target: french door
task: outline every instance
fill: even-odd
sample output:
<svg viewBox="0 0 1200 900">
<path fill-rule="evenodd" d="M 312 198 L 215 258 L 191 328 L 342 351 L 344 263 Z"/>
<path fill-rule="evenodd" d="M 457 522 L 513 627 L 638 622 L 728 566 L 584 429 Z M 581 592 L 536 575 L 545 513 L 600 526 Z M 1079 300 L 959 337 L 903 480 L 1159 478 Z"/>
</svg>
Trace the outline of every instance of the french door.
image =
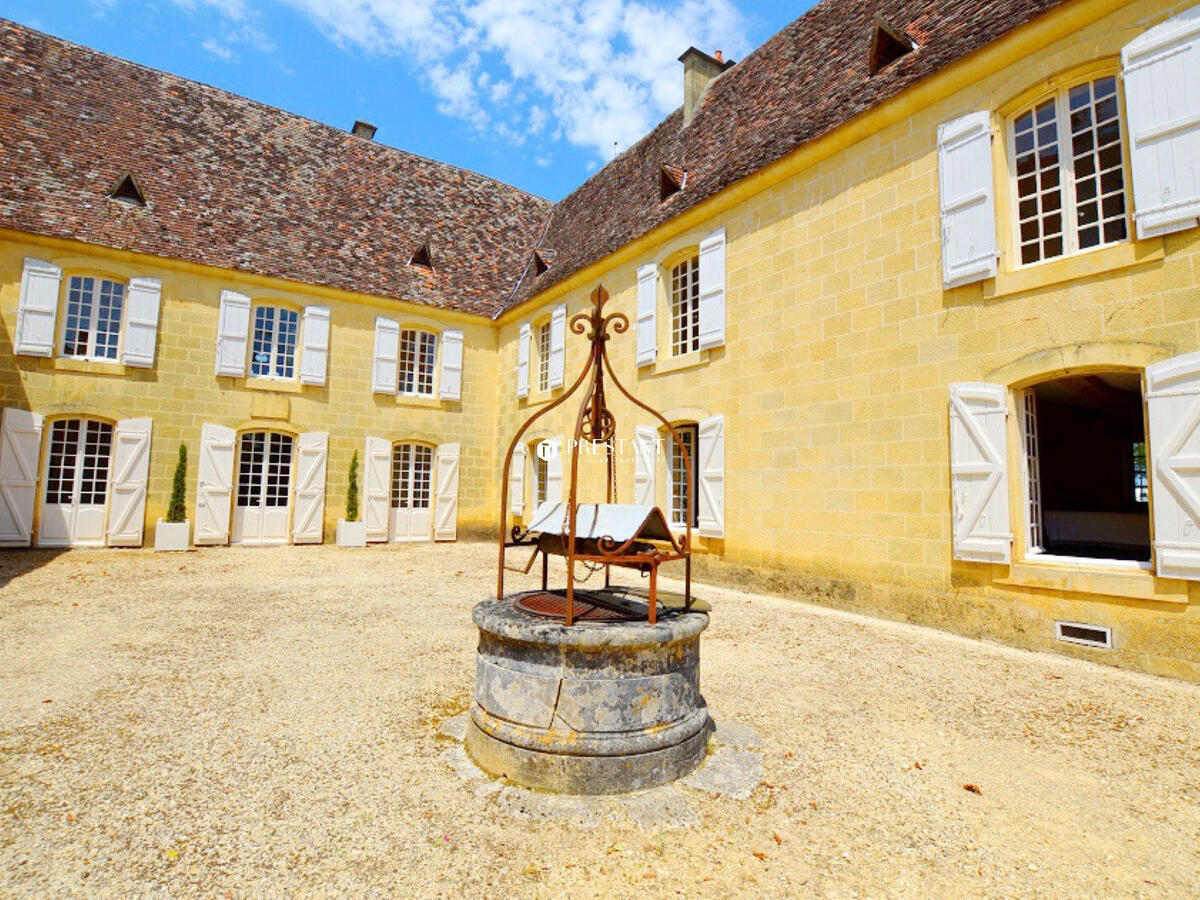
<svg viewBox="0 0 1200 900">
<path fill-rule="evenodd" d="M 104 545 L 113 437 L 113 425 L 95 419 L 75 418 L 56 420 L 50 425 L 43 482 L 44 490 L 38 545 L 50 547 Z"/>
<path fill-rule="evenodd" d="M 432 524 L 432 494 L 433 448 L 426 445 L 411 443 L 398 443 L 393 446 L 390 533 L 392 541 L 430 541 Z"/>
<path fill-rule="evenodd" d="M 244 433 L 239 440 L 236 502 L 233 517 L 232 542 L 246 545 L 265 545 L 282 544 L 288 542 L 292 479 L 294 440 L 291 436 L 275 432 L 257 431 Z"/>
</svg>

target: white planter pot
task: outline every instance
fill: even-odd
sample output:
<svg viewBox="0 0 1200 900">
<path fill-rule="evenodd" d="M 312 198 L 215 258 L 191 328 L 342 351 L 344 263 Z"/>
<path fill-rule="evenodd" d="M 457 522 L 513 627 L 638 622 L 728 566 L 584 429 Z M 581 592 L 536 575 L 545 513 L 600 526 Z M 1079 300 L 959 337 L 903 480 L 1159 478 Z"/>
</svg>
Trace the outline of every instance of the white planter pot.
<svg viewBox="0 0 1200 900">
<path fill-rule="evenodd" d="M 160 518 L 157 521 L 155 533 L 155 551 L 185 551 L 189 549 L 190 519 L 180 523 L 169 523 Z"/>
<path fill-rule="evenodd" d="M 338 519 L 336 540 L 338 547 L 366 547 L 366 529 L 364 521 L 349 522 L 343 519 Z"/>
</svg>

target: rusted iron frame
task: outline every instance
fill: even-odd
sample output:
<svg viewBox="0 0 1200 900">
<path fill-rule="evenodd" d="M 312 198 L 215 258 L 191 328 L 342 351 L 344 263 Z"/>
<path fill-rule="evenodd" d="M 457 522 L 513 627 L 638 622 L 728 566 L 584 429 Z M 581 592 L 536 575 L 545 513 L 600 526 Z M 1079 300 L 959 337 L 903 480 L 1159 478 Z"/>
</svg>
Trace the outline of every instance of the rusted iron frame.
<svg viewBox="0 0 1200 900">
<path fill-rule="evenodd" d="M 566 626 L 574 623 L 574 564 L 577 559 L 605 564 L 607 588 L 611 564 L 645 564 L 650 566 L 649 621 L 655 623 L 657 608 L 657 567 L 663 561 L 685 560 L 685 609 L 691 609 L 691 537 L 695 487 L 689 451 L 672 424 L 655 409 L 637 399 L 623 386 L 613 370 L 606 348 L 609 325 L 617 335 L 629 329 L 629 318 L 622 313 L 602 314 L 609 295 L 601 285 L 590 294 L 593 310 L 573 316 L 569 325 L 574 334 L 583 334 L 590 324 L 592 331 L 588 336 L 591 346 L 585 366 L 569 390 L 556 400 L 533 415 L 521 426 L 508 447 L 502 472 L 497 599 L 503 599 L 505 535 L 509 512 L 508 491 L 512 460 L 515 448 L 533 423 L 565 402 L 591 373 L 587 394 L 588 401 L 581 405 L 576 421 L 571 449 L 571 478 L 568 498 L 567 549 Z M 614 462 L 610 440 L 615 432 L 615 423 L 604 397 L 603 381 L 605 371 L 626 399 L 661 422 L 683 458 L 687 482 L 685 534 L 681 544 L 671 535 L 669 542 L 677 555 L 664 555 L 660 551 L 623 557 L 615 557 L 638 537 L 631 538 L 618 547 L 611 536 L 602 536 L 597 540 L 604 556 L 576 555 L 577 494 L 579 447 L 587 421 L 590 440 L 602 439 L 605 443 L 607 476 L 606 495 L 609 503 L 613 502 Z M 511 533 L 517 546 L 528 532 L 515 525 Z M 543 561 L 543 583 L 545 587 L 547 559 Z M 603 550 L 605 544 L 615 547 L 611 552 Z"/>
</svg>

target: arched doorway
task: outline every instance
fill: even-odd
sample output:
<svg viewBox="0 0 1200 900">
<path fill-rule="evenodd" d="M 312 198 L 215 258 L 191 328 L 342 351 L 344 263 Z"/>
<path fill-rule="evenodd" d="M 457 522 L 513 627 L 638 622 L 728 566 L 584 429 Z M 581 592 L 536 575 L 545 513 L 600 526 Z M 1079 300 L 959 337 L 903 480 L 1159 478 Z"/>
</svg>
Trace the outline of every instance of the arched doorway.
<svg viewBox="0 0 1200 900">
<path fill-rule="evenodd" d="M 288 542 L 295 440 L 292 435 L 271 431 L 251 431 L 241 434 L 238 443 L 236 489 L 231 542 L 246 545 L 266 545 L 283 544 Z"/>
<path fill-rule="evenodd" d="M 41 517 L 38 533 L 38 545 L 46 547 L 104 546 L 106 538 L 106 525 L 114 429 L 112 422 L 88 417 L 76 417 L 53 420 L 46 429 Z"/>
<path fill-rule="evenodd" d="M 391 473 L 391 498 L 389 532 L 392 541 L 429 541 L 432 532 L 433 480 L 434 450 L 430 445 L 412 442 L 400 442 L 393 445 Z"/>
</svg>

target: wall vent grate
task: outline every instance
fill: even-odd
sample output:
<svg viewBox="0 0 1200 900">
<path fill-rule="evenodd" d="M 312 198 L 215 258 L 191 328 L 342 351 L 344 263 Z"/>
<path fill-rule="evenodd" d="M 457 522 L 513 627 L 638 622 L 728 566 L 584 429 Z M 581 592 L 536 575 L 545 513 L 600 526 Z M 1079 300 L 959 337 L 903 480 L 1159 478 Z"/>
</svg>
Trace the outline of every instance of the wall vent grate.
<svg viewBox="0 0 1200 900">
<path fill-rule="evenodd" d="M 1112 631 L 1109 627 L 1059 621 L 1055 621 L 1055 638 L 1059 641 L 1096 648 L 1107 649 L 1112 649 Z"/>
</svg>

